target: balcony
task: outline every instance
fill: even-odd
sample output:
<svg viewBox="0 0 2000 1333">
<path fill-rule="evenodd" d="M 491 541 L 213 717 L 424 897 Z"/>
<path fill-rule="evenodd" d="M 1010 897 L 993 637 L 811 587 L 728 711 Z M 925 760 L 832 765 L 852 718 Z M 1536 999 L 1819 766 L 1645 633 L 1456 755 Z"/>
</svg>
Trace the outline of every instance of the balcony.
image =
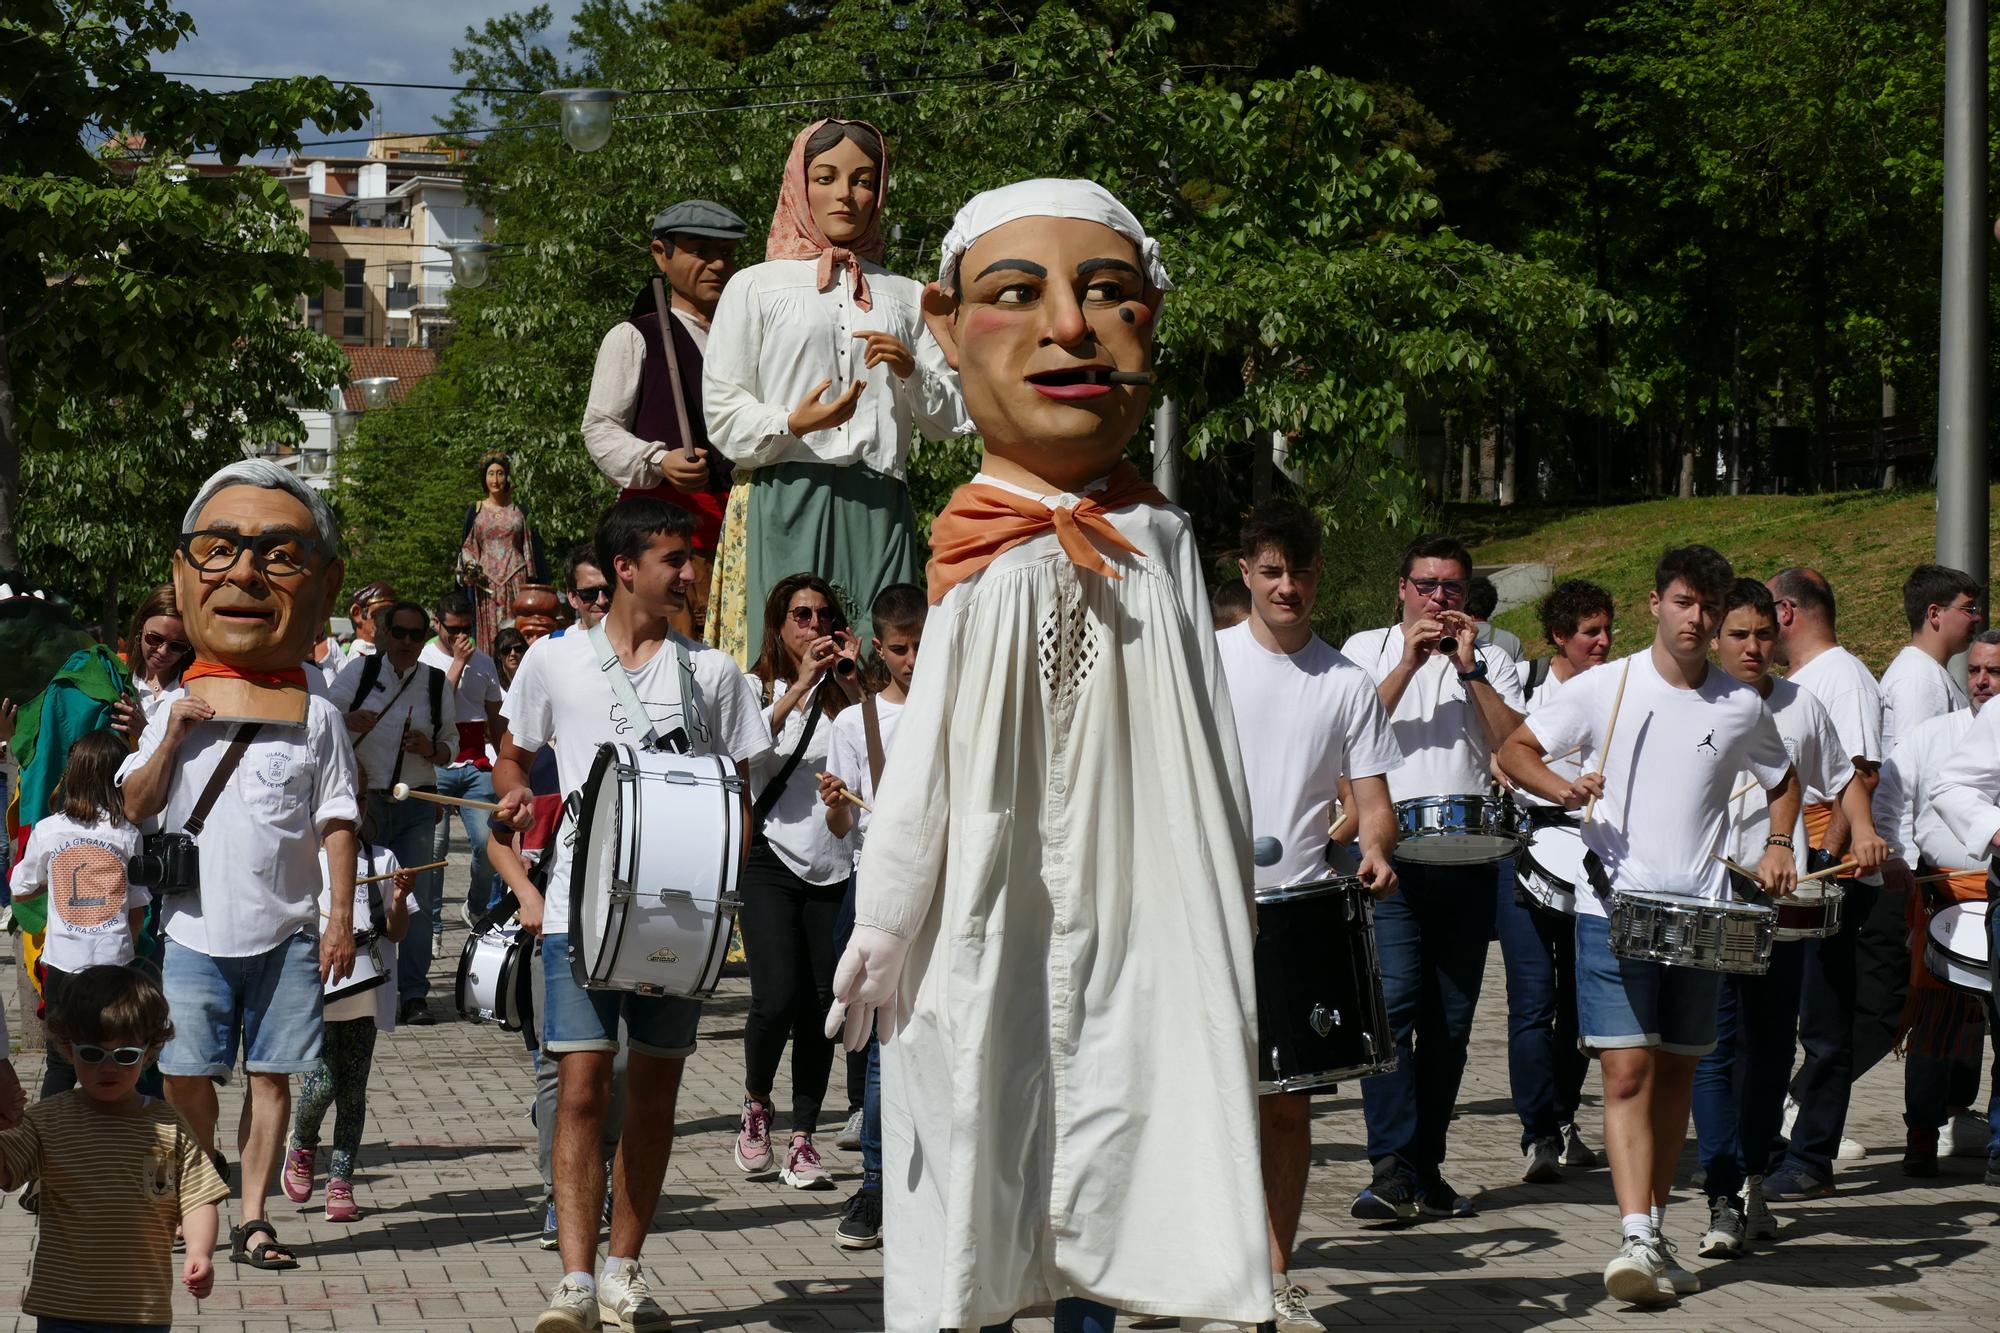
<svg viewBox="0 0 2000 1333">
<path fill-rule="evenodd" d="M 387 309 L 392 316 L 405 315 L 414 310 L 442 310 L 446 304 L 446 294 L 450 289 L 450 283 L 427 283 L 387 289 Z"/>
</svg>

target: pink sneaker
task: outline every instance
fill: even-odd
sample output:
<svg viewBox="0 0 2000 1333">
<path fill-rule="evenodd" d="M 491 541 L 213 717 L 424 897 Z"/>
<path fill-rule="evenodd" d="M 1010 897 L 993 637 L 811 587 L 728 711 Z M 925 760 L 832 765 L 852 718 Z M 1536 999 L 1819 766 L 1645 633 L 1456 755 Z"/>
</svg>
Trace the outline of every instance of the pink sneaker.
<svg viewBox="0 0 2000 1333">
<path fill-rule="evenodd" d="M 734 1158 L 737 1166 L 746 1173 L 754 1175 L 769 1172 L 773 1165 L 773 1152 L 770 1140 L 770 1108 L 765 1104 L 746 1099 L 743 1104 L 742 1122 L 734 1146 Z"/>
<path fill-rule="evenodd" d="M 834 1182 L 824 1167 L 810 1138 L 794 1138 L 786 1155 L 784 1166 L 780 1174 L 785 1183 L 798 1190 L 832 1189 Z"/>
<path fill-rule="evenodd" d="M 287 1153 L 282 1176 L 283 1189 L 287 1197 L 295 1203 L 305 1203 L 310 1199 L 314 1186 L 316 1166 L 316 1148 L 292 1148 Z"/>
<path fill-rule="evenodd" d="M 329 1180 L 326 1196 L 326 1221 L 331 1222 L 352 1222 L 358 1220 L 362 1214 L 355 1203 L 350 1182 L 346 1178 L 334 1177 Z"/>
</svg>

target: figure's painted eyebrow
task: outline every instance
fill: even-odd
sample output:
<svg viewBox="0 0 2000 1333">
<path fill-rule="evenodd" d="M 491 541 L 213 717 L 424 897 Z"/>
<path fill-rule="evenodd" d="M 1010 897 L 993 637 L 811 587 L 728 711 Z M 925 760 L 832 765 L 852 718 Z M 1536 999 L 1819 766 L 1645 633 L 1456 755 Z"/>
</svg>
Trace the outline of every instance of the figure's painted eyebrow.
<svg viewBox="0 0 2000 1333">
<path fill-rule="evenodd" d="M 1011 258 L 996 261 L 985 268 L 975 278 L 976 282 L 985 277 L 999 270 L 1017 270 L 1039 279 L 1046 279 L 1049 271 L 1043 266 L 1027 259 Z"/>
<path fill-rule="evenodd" d="M 1142 279 L 1144 275 L 1132 263 L 1114 258 L 1099 258 L 1081 262 L 1076 267 L 1076 276 L 1083 277 L 1101 271 L 1109 270 L 1123 272 Z"/>
</svg>

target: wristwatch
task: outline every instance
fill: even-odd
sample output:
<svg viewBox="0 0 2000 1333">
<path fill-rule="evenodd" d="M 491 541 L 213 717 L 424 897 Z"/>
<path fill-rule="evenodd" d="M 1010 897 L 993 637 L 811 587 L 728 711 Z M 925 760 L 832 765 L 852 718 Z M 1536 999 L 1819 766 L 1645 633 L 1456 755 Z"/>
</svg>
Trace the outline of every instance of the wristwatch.
<svg viewBox="0 0 2000 1333">
<path fill-rule="evenodd" d="M 1475 661 L 1473 669 L 1469 671 L 1456 673 L 1459 682 L 1467 684 L 1486 680 L 1488 676 L 1488 666 L 1482 657 Z"/>
</svg>

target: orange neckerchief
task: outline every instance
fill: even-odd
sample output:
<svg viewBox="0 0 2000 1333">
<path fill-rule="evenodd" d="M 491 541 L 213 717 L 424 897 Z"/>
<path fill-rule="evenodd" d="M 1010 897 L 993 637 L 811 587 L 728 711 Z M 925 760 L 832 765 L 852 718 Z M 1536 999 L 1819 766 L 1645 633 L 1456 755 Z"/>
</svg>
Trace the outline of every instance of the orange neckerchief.
<svg viewBox="0 0 2000 1333">
<path fill-rule="evenodd" d="M 184 686 L 202 678 L 220 678 L 240 680 L 255 685 L 270 687 L 294 686 L 302 689 L 306 688 L 306 675 L 303 666 L 280 671 L 246 671 L 220 663 L 197 659 L 189 664 L 182 673 L 181 682 Z"/>
<path fill-rule="evenodd" d="M 960 486 L 933 522 L 931 541 L 933 555 L 927 569 L 930 602 L 938 604 L 952 587 L 979 572 L 1003 553 L 1053 528 L 1072 563 L 1112 579 L 1122 578 L 1091 541 L 1092 534 L 1114 549 L 1137 555 L 1140 551 L 1115 530 L 1107 512 L 1135 504 L 1167 505 L 1171 502 L 1126 461 L 1112 471 L 1105 489 L 1081 496 L 1073 507 L 1054 507 L 994 486 L 973 482 Z"/>
</svg>

